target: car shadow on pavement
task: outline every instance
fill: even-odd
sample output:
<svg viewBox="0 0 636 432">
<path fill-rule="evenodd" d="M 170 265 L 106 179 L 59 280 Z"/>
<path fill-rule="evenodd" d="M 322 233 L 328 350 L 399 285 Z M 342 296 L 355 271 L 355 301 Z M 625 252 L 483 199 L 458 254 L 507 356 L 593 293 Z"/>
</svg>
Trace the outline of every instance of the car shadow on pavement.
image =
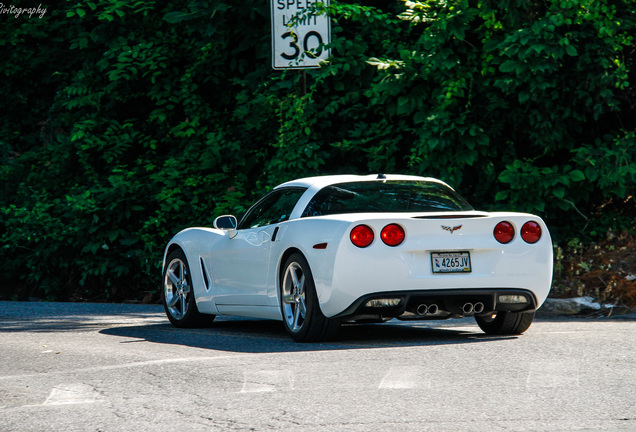
<svg viewBox="0 0 636 432">
<path fill-rule="evenodd" d="M 317 343 L 297 343 L 291 340 L 284 330 L 282 323 L 275 321 L 230 318 L 216 321 L 206 328 L 190 329 L 177 329 L 167 323 L 146 325 L 113 327 L 101 330 L 100 334 L 129 338 L 133 338 L 155 343 L 180 345 L 199 348 L 232 352 L 249 353 L 290 352 L 356 349 L 367 349 L 408 346 L 429 346 L 453 344 L 482 343 L 517 338 L 513 336 L 489 336 L 480 332 L 478 328 L 471 330 L 463 327 L 437 328 L 428 324 L 391 322 L 382 324 L 344 324 L 333 340 Z M 130 339 L 121 343 L 129 343 Z"/>
</svg>

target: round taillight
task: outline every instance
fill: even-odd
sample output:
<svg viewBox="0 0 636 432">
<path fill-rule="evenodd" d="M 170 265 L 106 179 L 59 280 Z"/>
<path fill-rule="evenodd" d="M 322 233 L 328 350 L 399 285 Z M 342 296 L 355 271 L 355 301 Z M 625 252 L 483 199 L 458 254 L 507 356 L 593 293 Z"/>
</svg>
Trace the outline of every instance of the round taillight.
<svg viewBox="0 0 636 432">
<path fill-rule="evenodd" d="M 498 242 L 505 244 L 510 242 L 514 238 L 515 232 L 514 228 L 512 224 L 504 221 L 497 224 L 493 232 L 494 236 Z"/>
<path fill-rule="evenodd" d="M 351 230 L 350 237 L 351 241 L 356 247 L 364 248 L 368 246 L 373 242 L 374 238 L 374 234 L 371 228 L 366 225 L 358 225 Z"/>
<path fill-rule="evenodd" d="M 524 224 L 521 229 L 521 236 L 525 242 L 532 244 L 537 242 L 541 237 L 542 232 L 541 228 L 539 224 L 533 221 L 529 221 Z"/>
<path fill-rule="evenodd" d="M 405 232 L 403 228 L 399 225 L 395 224 L 390 224 L 385 226 L 381 232 L 381 238 L 384 243 L 389 246 L 397 246 L 403 242 L 405 238 Z"/>
</svg>

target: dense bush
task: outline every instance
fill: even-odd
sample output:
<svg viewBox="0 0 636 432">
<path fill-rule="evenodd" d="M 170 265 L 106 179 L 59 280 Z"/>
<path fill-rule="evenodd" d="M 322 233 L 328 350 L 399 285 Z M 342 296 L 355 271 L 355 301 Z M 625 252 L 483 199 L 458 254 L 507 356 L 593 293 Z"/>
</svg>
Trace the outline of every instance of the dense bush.
<svg viewBox="0 0 636 432">
<path fill-rule="evenodd" d="M 635 56 L 636 13 L 630 0 L 476 1 L 333 1 L 330 7 L 315 6 L 332 16 L 332 59 L 320 69 L 303 72 L 271 70 L 269 3 L 249 1 L 238 7 L 225 0 L 120 1 L 98 0 L 77 3 L 58 1 L 41 17 L 0 15 L 0 51 L 4 66 L 0 89 L 0 273 L 0 297 L 107 300 L 139 299 L 144 292 L 156 290 L 164 243 L 179 229 L 192 225 L 209 225 L 216 214 L 242 212 L 254 198 L 272 185 L 299 176 L 344 172 L 399 172 L 437 176 L 451 183 L 478 208 L 532 211 L 545 217 L 559 242 L 635 228 L 636 130 Z"/>
</svg>

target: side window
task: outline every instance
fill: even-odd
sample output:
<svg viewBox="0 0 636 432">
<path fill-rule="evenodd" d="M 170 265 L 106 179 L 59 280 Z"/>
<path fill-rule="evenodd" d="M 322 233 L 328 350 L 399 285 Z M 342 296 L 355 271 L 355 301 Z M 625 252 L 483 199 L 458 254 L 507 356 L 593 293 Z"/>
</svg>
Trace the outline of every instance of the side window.
<svg viewBox="0 0 636 432">
<path fill-rule="evenodd" d="M 281 222 L 289 219 L 290 215 L 299 199 L 304 193 L 306 189 L 296 188 L 290 188 L 286 189 L 282 189 L 271 192 L 250 208 L 239 224 L 238 229 L 255 228 Z"/>
</svg>

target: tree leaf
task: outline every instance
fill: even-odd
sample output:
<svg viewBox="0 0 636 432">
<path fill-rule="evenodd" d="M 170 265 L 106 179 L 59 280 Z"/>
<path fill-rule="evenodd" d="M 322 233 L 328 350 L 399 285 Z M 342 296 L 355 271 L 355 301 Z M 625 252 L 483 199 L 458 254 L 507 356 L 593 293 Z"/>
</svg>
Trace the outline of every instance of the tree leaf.
<svg viewBox="0 0 636 432">
<path fill-rule="evenodd" d="M 501 72 L 508 73 L 516 70 L 518 63 L 515 61 L 511 60 L 507 60 L 501 64 L 499 68 Z"/>
<path fill-rule="evenodd" d="M 585 180 L 585 176 L 583 172 L 579 170 L 574 170 L 569 173 L 571 180 L 576 182 Z"/>
</svg>

